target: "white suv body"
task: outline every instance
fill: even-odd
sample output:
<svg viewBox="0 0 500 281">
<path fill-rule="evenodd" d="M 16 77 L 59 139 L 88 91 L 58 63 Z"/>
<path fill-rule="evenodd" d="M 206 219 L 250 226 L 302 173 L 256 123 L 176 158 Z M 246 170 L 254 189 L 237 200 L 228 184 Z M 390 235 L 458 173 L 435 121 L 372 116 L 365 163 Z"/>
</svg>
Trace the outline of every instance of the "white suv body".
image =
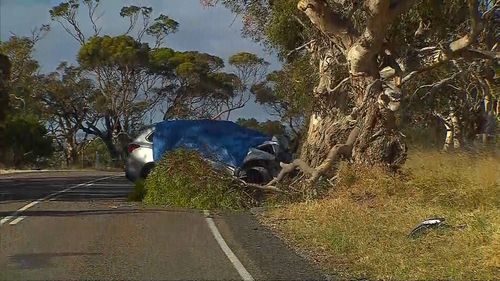
<svg viewBox="0 0 500 281">
<path fill-rule="evenodd" d="M 145 179 L 151 171 L 154 166 L 153 151 L 153 140 L 154 128 L 149 128 L 138 136 L 135 140 L 128 145 L 128 151 L 129 155 L 126 162 L 126 166 L 125 170 L 126 176 L 130 181 L 134 182 L 140 179 Z"/>
</svg>

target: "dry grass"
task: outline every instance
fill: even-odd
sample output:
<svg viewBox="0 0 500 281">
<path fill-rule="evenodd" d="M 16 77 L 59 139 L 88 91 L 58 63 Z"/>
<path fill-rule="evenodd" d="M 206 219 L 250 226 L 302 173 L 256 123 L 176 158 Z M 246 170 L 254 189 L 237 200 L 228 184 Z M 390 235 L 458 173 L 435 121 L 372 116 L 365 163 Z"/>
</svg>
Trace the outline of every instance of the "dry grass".
<svg viewBox="0 0 500 281">
<path fill-rule="evenodd" d="M 500 278 L 500 159 L 484 156 L 457 155 L 428 152 L 412 153 L 402 175 L 387 175 L 380 169 L 372 167 L 354 167 L 342 166 L 336 188 L 324 199 L 305 203 L 296 203 L 271 210 L 262 217 L 263 221 L 278 231 L 292 244 L 307 253 L 327 270 L 347 279 L 358 278 L 402 280 L 429 280 L 442 279 L 465 280 L 491 280 Z M 444 217 L 449 225 L 457 227 L 431 231 L 419 239 L 411 239 L 407 236 L 411 229 L 424 219 L 432 217 Z"/>
</svg>

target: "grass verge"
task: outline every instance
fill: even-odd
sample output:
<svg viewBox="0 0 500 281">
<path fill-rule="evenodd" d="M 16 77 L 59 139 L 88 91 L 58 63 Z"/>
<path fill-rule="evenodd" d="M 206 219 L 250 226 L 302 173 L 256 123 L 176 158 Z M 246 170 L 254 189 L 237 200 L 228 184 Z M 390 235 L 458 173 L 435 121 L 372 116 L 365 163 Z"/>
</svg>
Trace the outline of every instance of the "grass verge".
<svg viewBox="0 0 500 281">
<path fill-rule="evenodd" d="M 213 169 L 197 152 L 184 150 L 178 150 L 167 153 L 163 159 L 157 164 L 147 179 L 144 184 L 139 183 L 136 187 L 133 197 L 139 198 L 143 197 L 143 202 L 150 205 L 158 205 L 185 208 L 220 210 L 234 210 L 246 208 L 252 204 L 253 200 L 251 195 L 242 187 L 238 185 L 231 176 L 223 172 Z"/>
<path fill-rule="evenodd" d="M 273 228 L 294 246 L 316 260 L 323 268 L 346 279 L 360 278 L 402 280 L 432 280 L 441 279 L 464 280 L 492 280 L 500 277 L 500 159 L 486 156 L 474 156 L 463 154 L 444 154 L 435 152 L 419 152 L 412 154 L 401 175 L 386 175 L 380 168 L 342 165 L 336 187 L 324 199 L 303 203 L 295 203 L 272 209 L 261 217 L 263 222 Z M 420 221 L 432 217 L 444 217 L 451 227 L 431 231 L 417 239 L 409 239 L 408 234 Z"/>
</svg>

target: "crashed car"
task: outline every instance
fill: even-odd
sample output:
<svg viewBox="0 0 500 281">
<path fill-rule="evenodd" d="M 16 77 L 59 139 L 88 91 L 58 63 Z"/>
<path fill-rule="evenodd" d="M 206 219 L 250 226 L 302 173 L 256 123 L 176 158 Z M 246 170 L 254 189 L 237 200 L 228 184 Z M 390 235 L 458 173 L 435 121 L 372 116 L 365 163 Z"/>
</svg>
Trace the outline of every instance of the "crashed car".
<svg viewBox="0 0 500 281">
<path fill-rule="evenodd" d="M 243 180 L 252 183 L 265 184 L 278 174 L 281 168 L 280 162 L 290 163 L 291 155 L 288 151 L 288 145 L 285 137 L 272 137 L 250 129 L 240 126 L 233 122 L 227 121 L 203 120 L 177 120 L 175 121 L 165 121 L 155 125 L 150 134 L 152 142 L 153 161 L 158 162 L 166 152 L 181 148 L 198 151 L 214 168 L 222 169 Z M 128 163 L 134 162 L 128 159 Z"/>
<path fill-rule="evenodd" d="M 266 141 L 262 144 L 254 148 L 250 148 L 245 158 L 241 167 L 237 169 L 235 175 L 246 182 L 251 183 L 265 184 L 272 180 L 276 176 L 277 176 L 281 169 L 280 162 L 289 163 L 292 161 L 292 157 L 288 150 L 288 142 L 287 138 L 274 136 L 270 141 Z"/>
</svg>

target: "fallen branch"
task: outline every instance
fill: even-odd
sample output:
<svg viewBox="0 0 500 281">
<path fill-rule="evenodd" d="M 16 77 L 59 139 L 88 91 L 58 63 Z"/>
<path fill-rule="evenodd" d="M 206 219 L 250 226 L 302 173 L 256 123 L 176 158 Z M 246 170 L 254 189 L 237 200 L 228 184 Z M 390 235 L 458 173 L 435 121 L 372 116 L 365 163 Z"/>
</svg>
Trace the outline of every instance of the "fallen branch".
<svg viewBox="0 0 500 281">
<path fill-rule="evenodd" d="M 360 129 L 356 126 L 351 132 L 345 144 L 338 144 L 333 147 L 329 152 L 325 160 L 316 168 L 310 167 L 307 163 L 300 159 L 295 159 L 292 163 L 288 164 L 281 163 L 282 170 L 280 172 L 267 186 L 271 187 L 282 180 L 286 175 L 292 172 L 297 168 L 311 177 L 307 180 L 312 186 L 319 178 L 319 177 L 329 170 L 333 165 L 341 156 L 348 157 L 351 155 L 352 150 L 354 143 L 359 135 Z"/>
<path fill-rule="evenodd" d="M 307 163 L 300 159 L 296 159 L 291 163 L 287 164 L 283 163 L 279 163 L 282 168 L 278 176 L 268 183 L 267 186 L 272 186 L 277 183 L 281 181 L 286 175 L 294 171 L 298 168 L 305 173 L 309 174 L 310 176 L 314 171 L 314 169 L 310 167 Z"/>
<path fill-rule="evenodd" d="M 274 186 L 254 184 L 252 183 L 248 183 L 240 179 L 237 179 L 237 181 L 247 187 L 249 187 L 265 191 L 269 191 L 281 193 L 285 194 L 289 194 L 288 193 Z"/>
<path fill-rule="evenodd" d="M 346 77 L 348 78 L 345 78 L 337 84 L 334 88 L 330 88 L 330 84 L 328 87 L 328 91 L 331 93 L 335 92 L 341 88 L 339 87 L 342 87 L 345 83 L 351 79 L 351 77 Z"/>
</svg>

